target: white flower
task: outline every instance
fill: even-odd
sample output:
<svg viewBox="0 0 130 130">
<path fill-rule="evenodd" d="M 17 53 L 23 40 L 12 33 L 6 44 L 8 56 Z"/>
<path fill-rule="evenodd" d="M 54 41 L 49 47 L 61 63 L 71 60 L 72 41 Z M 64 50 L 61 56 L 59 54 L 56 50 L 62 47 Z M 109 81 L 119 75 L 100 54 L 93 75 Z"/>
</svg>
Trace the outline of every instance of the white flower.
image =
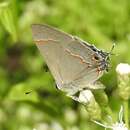
<svg viewBox="0 0 130 130">
<path fill-rule="evenodd" d="M 84 90 L 80 92 L 79 97 L 79 102 L 83 103 L 87 103 L 91 101 L 94 97 L 91 91 L 89 90 Z"/>
<path fill-rule="evenodd" d="M 80 92 L 78 96 L 72 95 L 66 95 L 68 96 L 74 100 L 84 104 L 86 104 L 94 100 L 95 100 L 93 95 L 91 91 L 89 90 L 84 90 L 80 91 Z"/>
<path fill-rule="evenodd" d="M 125 63 L 121 63 L 119 64 L 118 64 L 116 68 L 116 72 L 122 75 L 126 74 L 130 74 L 130 65 Z"/>
<path fill-rule="evenodd" d="M 123 108 L 122 105 L 119 113 L 119 122 L 117 122 L 109 126 L 110 125 L 106 125 L 96 121 L 92 121 L 95 123 L 105 128 L 105 129 L 108 128 L 114 130 L 128 130 L 128 129 L 122 119 L 123 117 Z"/>
<path fill-rule="evenodd" d="M 122 122 L 117 122 L 112 125 L 113 126 L 108 126 L 96 121 L 92 121 L 95 123 L 103 127 L 108 128 L 114 130 L 128 130 L 128 129 L 124 123 Z"/>
<path fill-rule="evenodd" d="M 122 122 L 118 123 L 120 122 L 115 122 L 117 123 L 113 124 L 112 129 L 115 130 L 128 130 L 128 129 L 124 123 Z"/>
</svg>

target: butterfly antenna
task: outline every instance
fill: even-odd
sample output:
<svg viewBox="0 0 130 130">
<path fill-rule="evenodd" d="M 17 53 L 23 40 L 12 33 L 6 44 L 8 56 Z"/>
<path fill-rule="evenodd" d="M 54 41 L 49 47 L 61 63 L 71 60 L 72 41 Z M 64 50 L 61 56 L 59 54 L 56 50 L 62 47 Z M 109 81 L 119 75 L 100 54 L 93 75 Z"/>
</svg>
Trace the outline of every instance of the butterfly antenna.
<svg viewBox="0 0 130 130">
<path fill-rule="evenodd" d="M 113 44 L 110 51 L 109 51 L 107 56 L 106 59 L 109 58 L 110 55 L 115 55 L 112 53 L 114 49 L 116 44 L 114 42 Z"/>
<path fill-rule="evenodd" d="M 112 46 L 112 47 L 109 53 L 109 55 L 113 55 L 113 53 L 112 53 L 114 49 L 116 44 L 114 42 Z"/>
</svg>

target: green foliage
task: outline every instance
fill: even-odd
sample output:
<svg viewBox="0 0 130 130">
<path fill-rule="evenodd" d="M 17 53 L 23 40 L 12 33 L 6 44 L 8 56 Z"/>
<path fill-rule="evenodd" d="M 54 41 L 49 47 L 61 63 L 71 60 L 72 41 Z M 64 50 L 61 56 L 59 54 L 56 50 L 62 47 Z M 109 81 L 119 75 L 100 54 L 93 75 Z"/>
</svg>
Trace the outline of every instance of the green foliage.
<svg viewBox="0 0 130 130">
<path fill-rule="evenodd" d="M 1 22 L 6 30 L 10 33 L 14 42 L 16 42 L 18 38 L 17 33 L 17 24 L 18 20 L 17 22 L 17 16 L 16 15 L 17 11 L 14 10 L 16 5 L 13 1 L 12 3 L 6 2 L 4 2 L 0 4 L 0 18 Z"/>
<path fill-rule="evenodd" d="M 49 24 L 69 33 L 80 37 L 90 43 L 92 43 L 99 48 L 109 51 L 111 48 L 113 43 L 117 43 L 114 50 L 115 55 L 111 56 L 111 63 L 112 67 L 109 72 L 102 77 L 101 80 L 107 88 L 105 90 L 108 95 L 101 91 L 94 92 L 97 101 L 104 110 L 104 112 L 109 111 L 111 112 L 110 108 L 106 108 L 105 106 L 108 102 L 108 98 L 115 117 L 119 111 L 120 102 L 117 102 L 117 98 L 115 90 L 117 86 L 117 82 L 115 70 L 116 65 L 121 62 L 126 62 L 130 63 L 130 21 L 129 23 L 130 15 L 130 0 L 115 0 L 117 1 L 109 0 L 64 0 L 35 0 L 29 1 L 21 0 L 12 0 L 10 1 L 5 1 L 0 3 L 0 79 L 0 130 L 33 130 L 34 127 L 38 130 L 43 129 L 48 130 L 60 129 L 71 130 L 101 129 L 94 124 L 88 121 L 88 114 L 81 105 L 78 104 L 67 97 L 61 92 L 55 88 L 54 80 L 50 73 L 45 71 L 49 71 L 44 60 L 41 56 L 32 39 L 31 24 L 38 23 Z M 65 119 L 68 113 L 70 113 L 69 119 Z"/>
</svg>

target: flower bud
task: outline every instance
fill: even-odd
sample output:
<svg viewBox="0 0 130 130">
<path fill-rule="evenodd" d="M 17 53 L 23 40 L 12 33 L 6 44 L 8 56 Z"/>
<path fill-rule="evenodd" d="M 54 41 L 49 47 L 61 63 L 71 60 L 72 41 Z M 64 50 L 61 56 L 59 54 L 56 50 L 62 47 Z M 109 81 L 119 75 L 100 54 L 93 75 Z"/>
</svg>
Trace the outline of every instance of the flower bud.
<svg viewBox="0 0 130 130">
<path fill-rule="evenodd" d="M 107 106 L 108 104 L 108 98 L 106 93 L 105 93 L 104 89 L 99 89 L 95 90 L 96 89 L 93 90 L 94 96 L 96 100 L 99 104 L 99 105 L 103 106 Z M 105 86 L 100 82 L 98 82 L 94 84 L 95 87 L 100 88 L 105 88 Z"/>
<path fill-rule="evenodd" d="M 93 93 L 89 90 L 84 90 L 80 92 L 79 98 L 79 102 L 80 102 L 84 104 L 87 111 L 88 111 L 90 118 L 96 120 L 100 120 L 101 118 L 101 110 L 93 95 Z"/>
<path fill-rule="evenodd" d="M 79 102 L 80 102 L 84 104 L 89 104 L 87 103 L 91 102 L 91 99 L 92 101 L 94 97 L 91 91 L 89 90 L 84 90 L 80 92 L 79 97 Z"/>
<path fill-rule="evenodd" d="M 120 97 L 124 100 L 128 100 L 130 97 L 130 65 L 124 63 L 120 63 L 118 66 L 117 64 L 116 71 L 118 74 L 118 93 Z"/>
<path fill-rule="evenodd" d="M 116 72 L 121 75 L 126 75 L 130 74 L 130 65 L 125 63 L 121 63 L 119 64 L 118 64 L 116 68 Z"/>
</svg>

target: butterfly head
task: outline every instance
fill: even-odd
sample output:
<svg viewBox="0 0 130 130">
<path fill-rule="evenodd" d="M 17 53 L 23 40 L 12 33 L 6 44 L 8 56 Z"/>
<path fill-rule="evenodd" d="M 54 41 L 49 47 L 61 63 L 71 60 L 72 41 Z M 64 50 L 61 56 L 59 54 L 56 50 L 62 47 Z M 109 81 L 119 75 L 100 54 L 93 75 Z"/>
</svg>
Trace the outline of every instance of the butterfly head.
<svg viewBox="0 0 130 130">
<path fill-rule="evenodd" d="M 102 52 L 100 52 L 103 58 L 102 63 L 101 61 L 102 65 L 102 69 L 107 71 L 107 73 L 110 67 L 110 56 L 114 54 L 112 53 L 115 46 L 115 44 L 113 44 L 111 50 L 108 52 L 100 51 Z"/>
<path fill-rule="evenodd" d="M 98 49 L 93 46 L 93 50 L 95 51 L 94 58 L 97 62 L 96 67 L 97 65 L 97 68 L 101 71 L 105 70 L 108 71 L 110 67 L 110 56 L 114 54 L 112 52 L 115 46 L 115 45 L 114 43 L 110 51 L 108 52 L 103 51 Z"/>
</svg>

